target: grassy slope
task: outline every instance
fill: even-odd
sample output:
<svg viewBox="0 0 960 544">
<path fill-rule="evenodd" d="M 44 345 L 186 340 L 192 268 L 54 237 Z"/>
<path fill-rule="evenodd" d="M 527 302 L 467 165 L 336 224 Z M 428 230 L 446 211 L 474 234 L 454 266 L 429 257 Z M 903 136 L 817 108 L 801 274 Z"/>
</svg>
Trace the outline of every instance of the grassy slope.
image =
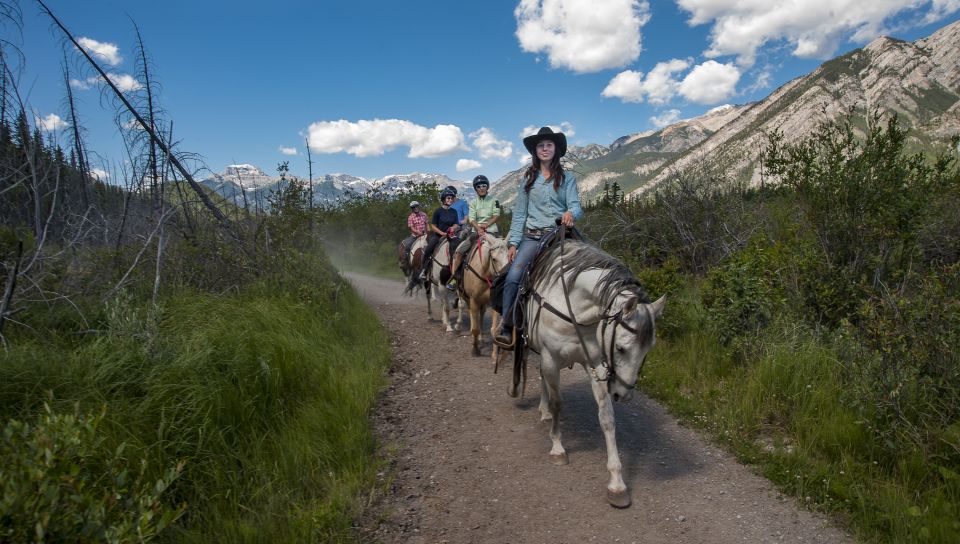
<svg viewBox="0 0 960 544">
<path fill-rule="evenodd" d="M 351 288 L 328 274 L 314 284 L 305 282 L 281 292 L 272 285 L 255 285 L 238 294 L 221 296 L 186 292 L 163 301 L 162 312 L 152 319 L 142 307 L 125 306 L 105 314 L 102 334 L 82 338 L 50 336 L 46 342 L 16 345 L 0 358 L 0 415 L 25 419 L 34 417 L 48 398 L 56 411 L 70 411 L 75 404 L 83 411 L 106 410 L 106 422 L 100 429 L 109 448 L 125 441 L 130 457 L 145 456 L 155 474 L 183 460 L 185 469 L 164 497 L 171 504 L 187 503 L 186 515 L 162 538 L 187 542 L 249 542 L 350 541 L 350 523 L 362 506 L 360 499 L 374 483 L 373 439 L 366 419 L 391 358 L 387 334 Z M 328 265 L 316 262 L 310 263 L 326 270 Z"/>
</svg>

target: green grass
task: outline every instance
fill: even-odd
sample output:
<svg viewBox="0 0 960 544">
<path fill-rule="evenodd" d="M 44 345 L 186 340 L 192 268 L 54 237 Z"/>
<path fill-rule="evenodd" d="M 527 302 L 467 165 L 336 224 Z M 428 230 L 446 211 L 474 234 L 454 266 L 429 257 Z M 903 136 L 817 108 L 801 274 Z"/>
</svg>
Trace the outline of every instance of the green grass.
<svg viewBox="0 0 960 544">
<path fill-rule="evenodd" d="M 186 514 L 160 538 L 180 542 L 235 542 L 352 541 L 351 523 L 363 509 L 363 499 L 375 483 L 374 442 L 367 418 L 390 360 L 388 336 L 375 317 L 348 285 L 333 280 L 324 285 L 281 290 L 267 282 L 227 296 L 187 293 L 168 298 L 152 316 L 137 306 L 121 308 L 102 323 L 105 332 L 77 341 L 30 342 L 14 346 L 0 357 L 0 415 L 25 419 L 37 418 L 46 399 L 55 411 L 98 411 L 105 406 L 105 418 L 100 427 L 107 450 L 125 442 L 131 458 L 145 458 L 156 475 L 182 461 L 183 471 L 163 497 L 171 505 L 187 504 Z"/>
<path fill-rule="evenodd" d="M 836 349 L 818 340 L 812 332 L 780 322 L 756 337 L 748 353 L 735 358 L 712 336 L 694 292 L 689 290 L 672 299 L 665 314 L 664 333 L 647 362 L 641 384 L 644 390 L 668 406 L 676 416 L 706 431 L 773 482 L 812 509 L 828 512 L 865 542 L 955 542 L 960 540 L 960 475 L 921 452 L 891 457 L 869 428 L 867 416 L 849 400 L 850 378 Z"/>
</svg>

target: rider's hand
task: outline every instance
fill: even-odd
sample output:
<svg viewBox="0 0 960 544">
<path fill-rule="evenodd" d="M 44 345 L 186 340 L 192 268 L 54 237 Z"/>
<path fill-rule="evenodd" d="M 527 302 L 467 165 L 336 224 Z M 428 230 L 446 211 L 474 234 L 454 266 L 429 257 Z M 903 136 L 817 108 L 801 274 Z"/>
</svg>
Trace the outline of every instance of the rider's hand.
<svg viewBox="0 0 960 544">
<path fill-rule="evenodd" d="M 512 245 L 510 245 L 508 251 L 508 259 L 511 263 L 514 261 L 517 249 L 517 247 Z"/>
<path fill-rule="evenodd" d="M 566 211 L 563 215 L 561 221 L 562 224 L 567 227 L 574 227 L 574 222 L 573 213 L 570 211 Z"/>
</svg>

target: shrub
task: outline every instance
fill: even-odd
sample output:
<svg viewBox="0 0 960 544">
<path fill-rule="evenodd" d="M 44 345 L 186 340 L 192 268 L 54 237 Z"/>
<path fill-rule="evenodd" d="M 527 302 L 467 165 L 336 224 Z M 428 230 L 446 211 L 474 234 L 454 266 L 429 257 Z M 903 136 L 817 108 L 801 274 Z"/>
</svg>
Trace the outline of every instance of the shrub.
<svg viewBox="0 0 960 544">
<path fill-rule="evenodd" d="M 170 467 L 157 481 L 147 480 L 147 459 L 142 459 L 137 463 L 125 458 L 123 445 L 110 452 L 98 435 L 98 426 L 105 415 L 55 414 L 48 407 L 37 423 L 31 424 L 13 419 L 7 422 L 0 437 L 0 456 L 4 461 L 0 468 L 0 541 L 12 542 L 98 541 L 116 543 L 150 541 L 183 514 L 185 507 L 172 508 L 163 504 L 160 496 L 178 476 L 183 466 Z"/>
</svg>

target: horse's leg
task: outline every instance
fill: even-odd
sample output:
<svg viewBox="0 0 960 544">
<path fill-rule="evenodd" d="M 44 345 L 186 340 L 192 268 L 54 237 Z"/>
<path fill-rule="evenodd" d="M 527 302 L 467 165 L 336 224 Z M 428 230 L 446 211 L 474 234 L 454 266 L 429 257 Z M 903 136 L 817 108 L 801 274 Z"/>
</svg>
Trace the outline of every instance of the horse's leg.
<svg viewBox="0 0 960 544">
<path fill-rule="evenodd" d="M 480 356 L 481 353 L 479 345 L 480 341 L 480 324 L 482 323 L 483 315 L 483 308 L 481 307 L 477 303 L 475 298 L 471 298 L 469 304 L 470 331 L 473 343 L 472 352 L 472 356 Z"/>
<path fill-rule="evenodd" d="M 443 286 L 439 285 L 437 287 L 437 291 L 441 300 L 442 321 L 445 328 L 446 332 L 453 332 L 453 329 L 451 325 L 449 316 L 451 303 L 450 304 L 449 293 Z"/>
<path fill-rule="evenodd" d="M 598 406 L 598 418 L 605 438 L 607 453 L 607 467 L 610 474 L 610 479 L 607 486 L 607 494 L 608 502 L 613 506 L 619 508 L 625 508 L 631 505 L 631 498 L 622 477 L 622 467 L 618 452 L 615 433 L 615 421 L 611 398 L 606 389 L 606 385 L 592 378 L 588 371 L 588 378 L 591 383 L 593 393 Z"/>
<path fill-rule="evenodd" d="M 431 283 L 426 283 L 424 288 L 425 290 L 425 295 L 427 306 L 428 320 L 433 320 L 431 298 Z"/>
<path fill-rule="evenodd" d="M 559 368 L 545 349 L 541 355 L 542 360 L 541 365 L 541 421 L 551 420 L 550 436 L 552 443 L 550 454 L 553 465 L 564 465 L 568 463 L 568 457 L 561 443 L 561 435 L 559 427 L 559 414 L 561 407 L 561 400 L 559 382 Z M 544 418 L 543 406 L 545 400 L 550 414 L 549 418 Z"/>
<path fill-rule="evenodd" d="M 498 326 L 499 319 L 500 317 L 499 313 L 491 309 L 491 327 L 489 331 L 492 339 Z M 492 359 L 496 363 L 499 352 L 499 346 L 494 342 L 492 342 Z"/>
<path fill-rule="evenodd" d="M 454 294 L 454 300 L 457 301 L 456 307 L 457 311 L 457 317 L 454 328 L 458 332 L 462 330 L 463 312 L 465 301 L 460 294 L 458 290 Z"/>
</svg>

